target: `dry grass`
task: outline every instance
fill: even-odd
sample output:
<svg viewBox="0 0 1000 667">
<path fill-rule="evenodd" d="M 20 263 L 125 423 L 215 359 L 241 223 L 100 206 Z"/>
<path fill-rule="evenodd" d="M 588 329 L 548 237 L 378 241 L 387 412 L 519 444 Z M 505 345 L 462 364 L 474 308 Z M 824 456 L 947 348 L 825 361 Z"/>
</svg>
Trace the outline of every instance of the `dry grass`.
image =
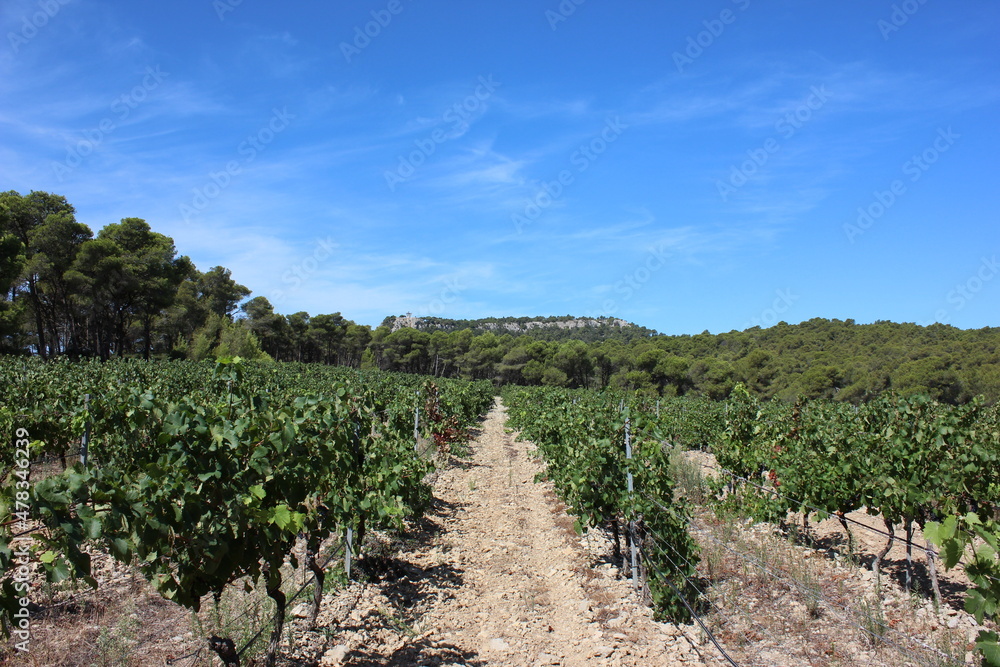
<svg viewBox="0 0 1000 667">
<path fill-rule="evenodd" d="M 786 536 L 776 525 L 753 524 L 744 517 L 714 512 L 711 495 L 707 493 L 699 463 L 709 455 L 702 453 L 685 453 L 674 456 L 672 469 L 679 493 L 695 505 L 694 535 L 701 548 L 699 571 L 707 600 L 703 610 L 720 640 L 741 664 L 897 666 L 911 664 L 939 667 L 972 664 L 973 619 L 953 608 L 938 614 L 928 596 L 905 593 L 897 582 L 901 562 L 883 562 L 890 576 L 883 577 L 878 588 L 871 572 L 868 551 L 885 543 L 862 535 L 856 555 L 846 554 L 846 538 L 841 539 L 839 523 L 825 521 L 821 531 L 811 527 L 809 541 L 796 534 L 795 517 L 790 518 L 792 529 Z M 952 603 L 962 596 L 949 588 Z M 866 517 L 874 524 L 878 517 Z"/>
<path fill-rule="evenodd" d="M 227 588 L 217 606 L 211 596 L 205 597 L 198 615 L 161 597 L 136 569 L 114 561 L 105 553 L 92 553 L 93 568 L 100 585 L 95 591 L 69 582 L 51 586 L 38 577 L 33 583 L 32 601 L 41 607 L 32 617 L 32 634 L 29 654 L 16 653 L 10 643 L 0 648 L 0 664 L 23 665 L 27 667 L 126 667 L 167 664 L 169 660 L 189 656 L 182 664 L 186 667 L 212 664 L 213 654 L 207 650 L 207 637 L 214 634 L 232 638 L 240 649 L 262 628 L 266 629 L 246 653 L 248 657 L 261 653 L 268 638 L 274 603 L 260 589 L 247 593 L 239 582 Z M 285 573 L 286 593 L 297 591 L 301 578 L 289 567 Z"/>
<path fill-rule="evenodd" d="M 823 553 L 791 542 L 767 524 L 749 526 L 731 517 L 721 519 L 704 511 L 696 518 L 694 535 L 702 547 L 701 567 L 707 600 L 705 613 L 722 644 L 732 649 L 738 662 L 752 664 L 778 659 L 782 665 L 866 665 L 892 667 L 908 664 L 963 665 L 967 646 L 967 627 L 953 633 L 934 613 L 925 613 L 930 601 L 914 601 L 888 581 L 876 595 L 869 573 L 845 559 L 839 564 L 825 558 Z M 960 656 L 957 662 L 947 656 Z"/>
<path fill-rule="evenodd" d="M 196 648 L 195 637 L 186 634 L 191 630 L 188 612 L 150 591 L 135 594 L 116 588 L 94 593 L 76 603 L 57 606 L 33 621 L 30 651 L 27 655 L 2 654 L 9 663 L 37 667 L 97 667 L 160 664 L 172 655 L 182 655 Z M 172 641 L 177 636 L 181 641 Z"/>
</svg>

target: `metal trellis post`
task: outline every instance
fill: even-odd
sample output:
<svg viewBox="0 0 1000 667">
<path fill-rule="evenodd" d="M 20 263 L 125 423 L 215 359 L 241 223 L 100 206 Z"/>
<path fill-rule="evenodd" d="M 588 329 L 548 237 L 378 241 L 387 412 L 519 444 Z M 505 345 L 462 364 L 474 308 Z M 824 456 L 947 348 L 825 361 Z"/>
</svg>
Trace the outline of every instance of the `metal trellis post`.
<svg viewBox="0 0 1000 667">
<path fill-rule="evenodd" d="M 419 425 L 419 402 L 420 392 L 416 392 L 417 400 L 414 412 L 414 450 L 419 453 L 419 442 L 420 438 Z"/>
<path fill-rule="evenodd" d="M 86 468 L 88 459 L 89 449 L 90 433 L 91 425 L 89 413 L 89 404 L 91 395 L 89 393 L 84 395 L 84 411 L 88 413 L 83 436 L 81 443 L 80 458 L 80 463 Z"/>
<path fill-rule="evenodd" d="M 631 571 L 632 585 L 638 589 L 640 585 L 638 570 L 638 556 L 635 535 L 635 524 L 634 515 L 630 516 L 628 526 L 631 557 Z M 627 418 L 625 422 L 625 436 L 626 460 L 631 462 L 632 456 L 631 436 L 630 427 L 630 419 Z M 627 473 L 627 488 L 630 506 L 633 505 L 634 487 L 633 476 L 630 464 Z"/>
<path fill-rule="evenodd" d="M 346 578 L 349 582 L 351 575 L 352 554 L 353 548 L 353 528 L 348 527 L 346 531 L 345 542 L 345 568 Z"/>
</svg>

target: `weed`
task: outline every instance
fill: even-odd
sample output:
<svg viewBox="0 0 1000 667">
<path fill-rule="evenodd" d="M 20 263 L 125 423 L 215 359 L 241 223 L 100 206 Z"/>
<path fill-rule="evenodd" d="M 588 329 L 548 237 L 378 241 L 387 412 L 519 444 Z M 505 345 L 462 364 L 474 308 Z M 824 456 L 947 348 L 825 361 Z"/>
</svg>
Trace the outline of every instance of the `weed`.
<svg viewBox="0 0 1000 667">
<path fill-rule="evenodd" d="M 122 610 L 122 614 L 117 623 L 113 628 L 102 627 L 97 642 L 97 662 L 93 663 L 93 667 L 127 667 L 134 663 L 136 650 L 138 644 L 136 634 L 140 626 L 133 602 Z"/>
<path fill-rule="evenodd" d="M 722 547 L 714 541 L 712 541 L 702 547 L 702 561 L 706 568 L 709 580 L 715 581 L 722 579 L 724 560 L 724 555 Z"/>
<path fill-rule="evenodd" d="M 323 584 L 324 593 L 336 592 L 348 586 L 350 582 L 348 581 L 342 558 L 332 562 L 326 570 L 326 574 Z M 310 592 L 305 595 L 312 595 Z"/>
<path fill-rule="evenodd" d="M 411 638 L 416 636 L 417 632 L 402 618 L 392 613 L 385 609 L 380 607 L 377 611 L 381 617 L 400 634 L 404 634 Z"/>
<path fill-rule="evenodd" d="M 670 474 L 677 486 L 678 493 L 695 504 L 703 506 L 710 497 L 710 491 L 706 482 L 700 465 L 687 457 L 683 451 L 675 447 L 670 454 Z"/>
<path fill-rule="evenodd" d="M 879 595 L 862 598 L 858 605 L 859 624 L 863 631 L 863 637 L 866 642 L 873 647 L 878 648 L 884 644 L 884 640 L 889 628 L 885 617 L 882 599 Z"/>
<path fill-rule="evenodd" d="M 937 615 L 941 610 L 933 596 L 928 600 L 925 593 L 915 584 L 913 588 L 908 593 L 908 600 L 910 608 L 915 611 L 923 607 L 929 602 L 934 612 Z"/>
<path fill-rule="evenodd" d="M 945 628 L 943 632 L 937 635 L 936 648 L 940 653 L 936 655 L 928 655 L 934 660 L 933 667 L 952 667 L 965 664 L 965 655 L 967 647 L 966 638 L 961 630 Z"/>
<path fill-rule="evenodd" d="M 213 635 L 232 639 L 238 649 L 242 649 L 248 642 L 253 642 L 244 652 L 248 657 L 260 655 L 265 651 L 269 637 L 266 629 L 261 633 L 262 628 L 270 627 L 274 614 L 274 602 L 266 593 L 263 586 L 258 586 L 248 591 L 235 586 L 227 587 L 219 599 L 209 606 L 203 606 L 201 613 L 192 613 L 192 631 L 195 636 L 206 637 Z"/>
<path fill-rule="evenodd" d="M 462 459 L 468 458 L 471 454 L 471 449 L 468 442 L 468 438 L 462 439 L 452 442 L 450 452 L 455 457 Z"/>
<path fill-rule="evenodd" d="M 820 614 L 820 605 L 822 598 L 822 586 L 811 567 L 803 559 L 801 573 L 799 580 L 802 585 L 807 611 L 810 617 L 814 619 L 819 618 Z"/>
</svg>

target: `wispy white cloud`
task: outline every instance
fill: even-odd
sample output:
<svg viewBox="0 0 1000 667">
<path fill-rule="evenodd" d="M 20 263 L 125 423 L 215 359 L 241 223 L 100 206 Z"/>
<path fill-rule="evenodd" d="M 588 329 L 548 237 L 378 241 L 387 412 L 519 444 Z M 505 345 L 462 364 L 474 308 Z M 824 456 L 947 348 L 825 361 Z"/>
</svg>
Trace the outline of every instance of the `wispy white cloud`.
<svg viewBox="0 0 1000 667">
<path fill-rule="evenodd" d="M 545 91 L 539 91 L 536 97 L 521 97 L 514 99 L 502 96 L 498 96 L 497 105 L 502 112 L 516 119 L 523 121 L 551 117 L 576 119 L 589 116 L 595 113 L 592 100 L 579 98 L 573 99 L 551 99 Z"/>
<path fill-rule="evenodd" d="M 365 14 L 334 6 L 262 20 L 268 10 L 245 4 L 220 24 L 207 4 L 176 9 L 202 21 L 171 28 L 142 22 L 143 9 L 72 1 L 19 53 L 0 48 L 0 173 L 5 188 L 46 189 L 66 194 L 94 229 L 125 216 L 144 217 L 205 268 L 220 263 L 260 294 L 282 291 L 282 310 L 343 311 L 376 324 L 387 313 L 432 307 L 452 280 L 464 285 L 448 312 L 570 310 L 586 307 L 657 248 L 670 255 L 673 284 L 737 270 L 771 275 L 778 265 L 750 265 L 751 258 L 787 244 L 824 220 L 837 219 L 839 205 L 886 182 L 927 132 L 955 117 L 974 122 L 1000 100 L 1000 84 L 981 74 L 992 56 L 955 47 L 963 55 L 930 59 L 900 39 L 890 46 L 911 59 L 884 57 L 879 49 L 858 49 L 845 59 L 839 42 L 794 50 L 771 40 L 766 48 L 738 47 L 737 27 L 682 77 L 660 62 L 614 51 L 598 54 L 586 43 L 573 53 L 538 42 L 540 56 L 527 57 L 520 46 L 480 48 L 475 31 L 449 33 L 462 51 L 428 37 L 444 25 L 409 12 L 348 67 L 335 43 Z M 112 102 L 141 83 L 146 67 L 160 65 L 169 75 L 61 182 L 51 165 L 108 115 Z M 537 220 L 518 233 L 510 219 L 537 196 L 615 116 L 629 126 L 627 133 L 547 205 Z M 782 146 L 725 202 L 715 186 L 767 139 L 777 136 Z M 296 119 L 249 162 L 240 151 L 241 142 L 262 130 L 274 108 L 286 107 Z M 444 139 L 401 186 L 390 192 L 384 174 L 435 132 Z M 777 135 L 776 123 L 807 102 L 814 86 L 825 86 L 831 97 L 792 138 Z M 187 223 L 178 209 L 234 159 L 240 171 Z M 639 49 L 661 48 L 662 28 L 601 26 Z M 500 87 L 457 122 L 450 113 L 493 71 Z M 297 288 L 282 278 L 315 255 L 317 243 L 330 239 L 335 248 Z M 12 0 L 0 6 L 0 28 L 15 27 L 38 0 Z M 627 305 L 642 317 L 662 295 L 649 288 Z M 441 49 L 439 65 L 423 67 L 412 57 L 415 48 Z M 798 28 L 799 13 L 759 8 L 779 23 Z M 981 41 L 976 26 L 955 26 L 954 36 Z M 850 37 L 879 40 L 872 21 Z M 954 164 L 974 180 L 978 173 L 955 152 Z M 993 140 L 980 130 L 973 152 Z M 934 49 L 942 48 L 944 27 L 936 26 Z"/>
</svg>

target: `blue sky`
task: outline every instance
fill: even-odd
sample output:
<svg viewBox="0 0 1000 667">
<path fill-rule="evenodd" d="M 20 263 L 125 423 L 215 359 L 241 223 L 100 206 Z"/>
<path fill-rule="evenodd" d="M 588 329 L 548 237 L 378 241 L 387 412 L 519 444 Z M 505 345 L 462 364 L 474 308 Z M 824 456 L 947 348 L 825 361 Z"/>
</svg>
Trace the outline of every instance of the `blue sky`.
<svg viewBox="0 0 1000 667">
<path fill-rule="evenodd" d="M 965 328 L 1000 325 L 1000 204 L 996 162 L 1000 151 L 1000 5 L 980 0 L 702 1 L 513 0 L 471 3 L 413 0 L 322 3 L 184 0 L 167 3 L 65 0 L 6 0 L 0 7 L 0 189 L 63 193 L 94 231 L 123 217 L 143 217 L 203 270 L 220 263 L 280 312 L 341 313 L 365 325 L 402 312 L 460 318 L 511 315 L 614 315 L 671 334 L 715 332 L 817 317 L 949 323 Z"/>
</svg>

